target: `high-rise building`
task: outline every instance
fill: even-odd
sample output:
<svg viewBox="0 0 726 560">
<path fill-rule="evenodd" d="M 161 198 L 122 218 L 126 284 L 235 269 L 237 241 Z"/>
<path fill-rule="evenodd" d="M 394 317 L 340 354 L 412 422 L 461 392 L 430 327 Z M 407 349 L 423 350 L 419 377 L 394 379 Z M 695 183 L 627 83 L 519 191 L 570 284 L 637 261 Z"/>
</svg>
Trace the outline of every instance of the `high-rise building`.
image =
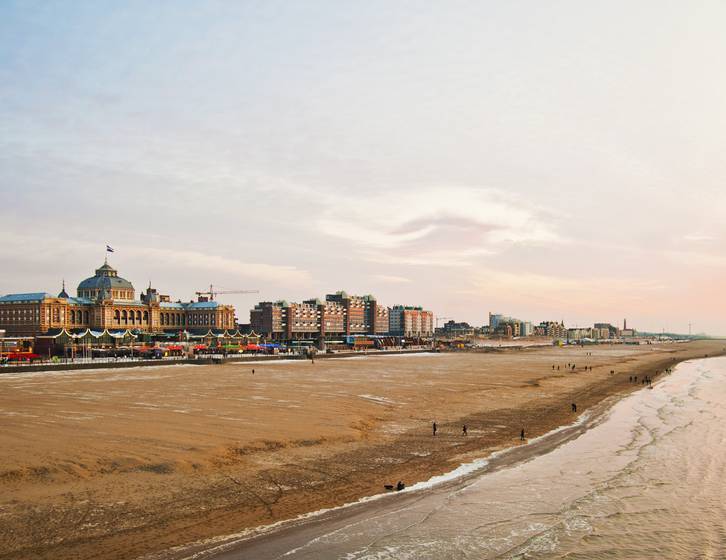
<svg viewBox="0 0 726 560">
<path fill-rule="evenodd" d="M 347 336 L 366 335 L 386 335 L 389 331 L 390 311 L 388 307 L 380 305 L 373 295 L 357 296 L 341 291 L 326 295 L 325 300 L 313 299 L 306 300 L 301 304 L 284 302 L 259 302 L 250 313 L 250 321 L 252 330 L 269 338 L 283 340 L 311 339 L 328 340 L 340 340 Z M 423 322 L 428 328 L 432 322 L 432 316 Z"/>
<path fill-rule="evenodd" d="M 433 335 L 433 313 L 420 307 L 397 305 L 391 308 L 389 316 L 389 333 L 396 336 L 421 337 L 429 337 Z"/>
</svg>

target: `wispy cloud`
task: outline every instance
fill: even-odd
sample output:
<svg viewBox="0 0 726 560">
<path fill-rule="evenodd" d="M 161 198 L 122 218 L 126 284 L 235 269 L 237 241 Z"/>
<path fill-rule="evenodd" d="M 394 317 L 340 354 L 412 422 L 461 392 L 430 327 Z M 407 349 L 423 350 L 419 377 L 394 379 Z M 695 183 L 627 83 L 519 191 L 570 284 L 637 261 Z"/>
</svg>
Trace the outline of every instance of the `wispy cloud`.
<svg viewBox="0 0 726 560">
<path fill-rule="evenodd" d="M 697 268 L 704 267 L 726 267 L 726 256 L 693 251 L 679 251 L 673 250 L 664 252 L 664 255 L 671 261 L 680 266 L 685 266 Z"/>
<path fill-rule="evenodd" d="M 379 282 L 394 284 L 398 284 L 411 283 L 411 279 L 399 276 L 378 274 L 379 275 L 373 275 L 372 279 Z"/>
<path fill-rule="evenodd" d="M 514 244 L 541 244 L 561 241 L 552 224 L 546 220 L 542 211 L 499 190 L 467 187 L 430 187 L 413 191 L 393 191 L 366 198 L 338 195 L 329 200 L 316 223 L 319 231 L 326 235 L 344 239 L 354 244 L 366 259 L 379 262 L 393 261 L 408 264 L 442 265 L 447 266 L 468 264 L 474 259 L 499 252 Z"/>
<path fill-rule="evenodd" d="M 586 306 L 592 309 L 606 309 L 615 302 L 631 304 L 655 297 L 661 297 L 668 287 L 660 282 L 618 277 L 599 276 L 580 278 L 565 276 L 530 273 L 517 274 L 493 269 L 478 269 L 470 277 L 470 288 L 460 292 L 480 297 L 484 294 L 506 294 L 508 298 L 514 301 L 558 306 L 564 310 L 570 309 L 574 306 Z"/>
<path fill-rule="evenodd" d="M 186 249 L 162 248 L 127 244 L 121 245 L 115 244 L 115 259 L 123 259 L 133 264 L 135 269 L 142 267 L 152 274 L 154 270 L 176 271 L 178 275 L 187 275 L 197 272 L 212 273 L 216 275 L 223 275 L 290 286 L 309 283 L 312 275 L 307 271 L 293 266 L 269 264 L 262 262 L 248 261 L 212 253 Z M 65 239 L 61 248 L 31 235 L 20 235 L 9 232 L 0 232 L 0 237 L 4 241 L 0 246 L 0 259 L 7 263 L 18 263 L 25 262 L 39 264 L 58 258 L 60 252 L 70 261 L 86 258 L 90 254 L 97 253 L 101 261 L 103 244 L 79 240 Z M 33 251 L 24 252 L 14 249 L 23 245 L 34 247 Z"/>
<path fill-rule="evenodd" d="M 311 278 L 310 272 L 292 266 L 274 265 L 264 263 L 243 261 L 234 258 L 188 250 L 174 250 L 140 247 L 129 247 L 124 250 L 133 257 L 149 259 L 164 266 L 178 267 L 180 271 L 190 268 L 205 269 L 217 273 L 230 274 L 246 278 L 252 278 L 262 281 L 289 284 L 308 282 Z"/>
<path fill-rule="evenodd" d="M 717 238 L 709 235 L 701 234 L 693 233 L 695 234 L 688 234 L 682 237 L 685 241 L 696 242 L 713 241 Z"/>
</svg>

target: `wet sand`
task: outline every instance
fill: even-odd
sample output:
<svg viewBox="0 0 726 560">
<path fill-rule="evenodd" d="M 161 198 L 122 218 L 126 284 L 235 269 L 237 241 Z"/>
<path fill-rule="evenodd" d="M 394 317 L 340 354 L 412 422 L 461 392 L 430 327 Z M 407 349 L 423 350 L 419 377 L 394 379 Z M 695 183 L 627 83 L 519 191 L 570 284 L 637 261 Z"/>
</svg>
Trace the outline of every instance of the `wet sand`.
<svg viewBox="0 0 726 560">
<path fill-rule="evenodd" d="M 576 419 L 569 406 L 576 401 L 579 414 L 613 394 L 642 388 L 628 382 L 628 375 L 651 374 L 683 359 L 722 352 L 724 342 L 699 342 L 687 344 L 572 348 L 542 348 L 501 352 L 369 357 L 349 359 L 208 366 L 173 366 L 115 371 L 14 374 L 0 377 L 0 558 L 175 558 L 186 553 L 171 548 L 262 525 L 382 492 L 382 486 L 400 479 L 411 484 L 451 470 L 460 464 L 517 443 L 522 426 L 532 438 Z M 439 435 L 431 436 L 431 420 L 438 421 Z M 576 372 L 564 371 L 568 362 L 577 364 Z M 469 436 L 460 435 L 463 422 L 469 426 Z"/>
</svg>

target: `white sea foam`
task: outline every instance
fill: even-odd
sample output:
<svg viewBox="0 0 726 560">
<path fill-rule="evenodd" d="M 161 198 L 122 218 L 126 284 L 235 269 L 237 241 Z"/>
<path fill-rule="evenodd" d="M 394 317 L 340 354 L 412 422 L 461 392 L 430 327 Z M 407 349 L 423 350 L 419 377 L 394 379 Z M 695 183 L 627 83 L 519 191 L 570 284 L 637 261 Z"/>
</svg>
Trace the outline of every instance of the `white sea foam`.
<svg viewBox="0 0 726 560">
<path fill-rule="evenodd" d="M 286 526 L 302 522 L 331 512 L 338 511 L 358 505 L 385 499 L 392 499 L 398 494 L 417 492 L 431 489 L 445 483 L 453 481 L 472 474 L 486 467 L 492 459 L 510 451 L 514 447 L 510 447 L 493 453 L 484 458 L 477 459 L 463 464 L 449 472 L 412 485 L 398 492 L 387 492 L 364 497 L 355 501 L 331 508 L 325 508 L 300 515 L 290 520 L 284 520 L 271 524 L 245 530 L 240 532 L 212 538 L 196 542 L 193 546 L 203 546 L 205 550 L 183 557 L 183 560 L 195 560 L 219 553 L 231 548 L 240 542 L 259 535 L 269 533 Z M 539 437 L 530 439 L 526 445 L 530 444 L 566 429 L 584 423 L 589 417 L 589 413 L 583 413 L 575 422 L 557 428 Z M 299 551 L 307 544 L 287 552 L 282 556 L 287 556 Z M 184 546 L 172 550 L 182 551 L 190 546 Z M 156 557 L 152 555 L 143 558 L 147 560 L 152 560 Z"/>
</svg>

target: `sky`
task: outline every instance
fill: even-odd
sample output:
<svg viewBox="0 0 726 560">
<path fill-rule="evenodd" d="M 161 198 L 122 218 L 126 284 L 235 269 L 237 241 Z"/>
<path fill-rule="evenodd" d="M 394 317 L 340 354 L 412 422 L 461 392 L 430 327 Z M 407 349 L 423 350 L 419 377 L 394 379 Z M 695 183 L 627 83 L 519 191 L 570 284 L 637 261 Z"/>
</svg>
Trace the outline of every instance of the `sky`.
<svg viewBox="0 0 726 560">
<path fill-rule="evenodd" d="M 484 325 L 491 310 L 531 321 L 562 320 L 571 327 L 607 321 L 646 330 L 726 334 L 726 72 L 726 3 L 653 1 L 363 2 L 19 1 L 0 1 L 0 293 L 60 290 L 62 278 L 72 290 L 104 261 L 106 243 L 115 249 L 108 261 L 140 291 L 149 284 L 185 302 L 211 283 L 223 290 L 259 290 L 259 294 L 219 296 L 237 306 L 240 322 L 248 322 L 248 309 L 258 300 L 302 300 L 343 289 L 353 294 L 374 294 L 382 304 L 423 305 L 440 317 Z"/>
</svg>

